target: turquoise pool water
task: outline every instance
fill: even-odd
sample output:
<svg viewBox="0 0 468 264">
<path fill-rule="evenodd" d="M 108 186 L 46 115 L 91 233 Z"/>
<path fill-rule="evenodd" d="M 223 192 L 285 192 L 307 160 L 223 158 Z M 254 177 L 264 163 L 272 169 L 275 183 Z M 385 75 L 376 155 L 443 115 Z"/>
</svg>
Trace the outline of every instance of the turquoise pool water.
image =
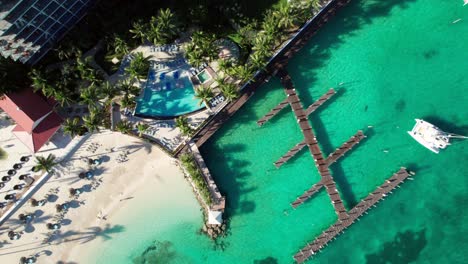
<svg viewBox="0 0 468 264">
<path fill-rule="evenodd" d="M 137 104 L 135 112 L 137 115 L 151 117 L 171 117 L 178 116 L 193 112 L 201 109 L 205 106 L 199 104 L 199 99 L 194 98 L 195 92 L 192 84 L 185 72 L 181 76 L 180 72 L 176 80 L 173 76 L 174 72 L 164 73 L 164 78 L 160 78 L 161 73 L 149 73 L 148 82 L 143 92 L 143 96 L 137 100 Z"/>
<path fill-rule="evenodd" d="M 202 82 L 200 83 L 205 83 L 207 81 L 211 79 L 211 77 L 206 71 L 202 71 L 201 73 L 197 75 L 199 79 Z"/>
<path fill-rule="evenodd" d="M 465 47 L 468 40 L 468 7 L 462 7 L 463 1 L 412 0 L 365 1 L 353 0 L 300 51 L 290 63 L 288 68 L 304 105 L 308 105 L 331 87 L 336 87 L 338 95 L 313 115 L 311 122 L 326 155 L 361 128 L 369 137 L 343 159 L 332 166 L 332 173 L 348 208 L 372 191 L 401 166 L 406 166 L 417 172 L 413 181 L 408 181 L 315 257 L 309 263 L 419 263 L 467 263 L 468 233 L 468 214 L 465 209 L 468 199 L 468 141 L 458 141 L 437 155 L 422 147 L 405 132 L 414 126 L 414 118 L 423 118 L 448 131 L 468 135 L 467 78 L 468 54 Z M 227 195 L 230 230 L 228 236 L 220 240 L 217 246 L 194 230 L 201 226 L 201 221 L 189 221 L 158 232 L 147 232 L 147 236 L 155 240 L 169 243 L 151 249 L 149 244 L 134 248 L 125 257 L 101 255 L 97 260 L 111 260 L 115 263 L 128 263 L 148 249 L 145 255 L 150 263 L 292 263 L 292 255 L 337 219 L 326 193 L 321 192 L 296 210 L 291 210 L 290 203 L 320 178 L 308 152 L 304 150 L 280 169 L 274 167 L 273 162 L 303 138 L 293 115 L 288 108 L 259 129 L 255 122 L 285 97 L 277 78 L 272 80 L 257 91 L 253 97 L 201 150 L 221 191 Z M 129 244 L 141 239 L 129 233 L 126 238 Z M 110 240 L 106 246 L 113 247 Z M 158 210 L 155 215 L 165 213 Z"/>
</svg>

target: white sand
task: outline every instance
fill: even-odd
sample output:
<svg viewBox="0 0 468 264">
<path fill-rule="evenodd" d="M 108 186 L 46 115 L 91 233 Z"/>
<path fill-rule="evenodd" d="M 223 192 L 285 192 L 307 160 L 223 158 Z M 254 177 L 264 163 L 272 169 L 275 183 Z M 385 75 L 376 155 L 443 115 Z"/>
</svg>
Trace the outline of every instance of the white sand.
<svg viewBox="0 0 468 264">
<path fill-rule="evenodd" d="M 65 167 L 58 167 L 59 176 L 54 176 L 32 197 L 42 200 L 51 189 L 59 188 L 57 195 L 58 199 L 41 207 L 33 207 L 28 203 L 21 208 L 17 213 L 0 228 L 0 263 L 18 263 L 20 257 L 38 254 L 37 263 L 57 263 L 61 260 L 65 263 L 88 263 L 87 258 L 107 242 L 106 238 L 118 235 L 125 236 L 125 230 L 120 230 L 120 226 L 126 226 L 146 208 L 153 210 L 164 210 L 169 203 L 175 209 L 190 208 L 191 217 L 201 217 L 197 203 L 179 168 L 175 165 L 175 161 L 162 151 L 138 139 L 117 133 L 105 132 L 100 134 L 92 135 L 88 141 L 71 159 Z M 86 185 L 90 186 L 94 181 L 78 178 L 78 173 L 89 168 L 79 157 L 99 157 L 103 158 L 104 162 L 92 170 L 96 173 L 95 183 L 102 178 L 102 183 L 93 190 L 80 194 L 78 199 L 69 198 L 69 188 L 79 188 Z M 71 200 L 75 200 L 71 209 L 66 213 L 60 230 L 53 238 L 50 244 L 41 243 L 50 231 L 46 227 L 47 223 L 55 222 L 54 217 L 58 215 L 55 208 L 55 204 L 60 204 Z M 28 228 L 17 221 L 19 213 L 34 213 L 38 215 Z M 7 236 L 9 229 L 18 232 L 23 231 L 22 237 L 16 241 L 10 241 Z M 90 143 L 97 143 L 102 144 L 94 154 L 85 150 Z M 118 164 L 117 159 L 120 154 L 128 151 L 128 161 Z M 114 148 L 112 153 L 109 148 Z"/>
</svg>

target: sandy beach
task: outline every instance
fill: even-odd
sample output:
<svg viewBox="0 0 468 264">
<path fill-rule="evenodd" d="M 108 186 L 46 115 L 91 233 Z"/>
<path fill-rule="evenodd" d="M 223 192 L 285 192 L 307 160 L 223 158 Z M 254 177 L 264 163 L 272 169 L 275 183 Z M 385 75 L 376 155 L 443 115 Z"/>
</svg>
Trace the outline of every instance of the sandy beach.
<svg viewBox="0 0 468 264">
<path fill-rule="evenodd" d="M 137 219 L 145 219 L 145 210 L 157 211 L 165 215 L 164 210 L 177 212 L 188 210 L 190 221 L 202 221 L 200 209 L 188 184 L 174 160 L 161 150 L 139 139 L 112 132 L 107 131 L 91 136 L 69 160 L 61 163 L 52 177 L 32 197 L 38 200 L 47 198 L 47 204 L 34 207 L 28 202 L 0 227 L 0 259 L 2 263 L 18 263 L 21 257 L 37 256 L 37 263 L 90 263 L 90 259 L 106 246 L 113 239 L 124 239 L 132 231 L 131 224 Z M 165 228 L 176 220 L 168 212 L 167 224 L 161 219 L 150 228 Z M 35 218 L 29 223 L 22 223 L 19 219 L 19 214 L 33 214 Z M 94 175 L 91 179 L 79 179 L 79 172 L 91 171 Z M 57 212 L 56 205 L 68 203 L 70 208 L 63 213 Z M 17 232 L 21 237 L 17 240 L 11 241 L 8 236 L 9 231 Z M 60 229 L 54 231 L 47 228 L 48 223 L 60 223 Z M 98 165 L 90 165 L 86 160 L 90 158 L 103 161 Z M 82 193 L 70 197 L 70 188 L 81 189 Z M 150 234 L 155 230 L 145 230 Z"/>
</svg>

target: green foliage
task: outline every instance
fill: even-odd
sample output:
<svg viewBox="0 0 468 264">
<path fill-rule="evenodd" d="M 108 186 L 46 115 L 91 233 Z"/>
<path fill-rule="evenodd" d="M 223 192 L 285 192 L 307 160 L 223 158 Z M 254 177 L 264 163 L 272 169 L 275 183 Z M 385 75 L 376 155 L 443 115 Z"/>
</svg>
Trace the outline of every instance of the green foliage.
<svg viewBox="0 0 468 264">
<path fill-rule="evenodd" d="M 76 118 L 67 118 L 63 124 L 62 126 L 63 128 L 64 134 L 70 135 L 72 138 L 77 135 L 84 133 L 84 127 L 79 124 L 80 120 L 78 117 L 74 117 Z"/>
<path fill-rule="evenodd" d="M 216 40 L 216 36 L 212 34 L 208 34 L 204 32 L 200 31 L 195 31 L 192 35 L 191 41 L 185 47 L 185 51 L 186 51 L 185 55 L 189 63 L 194 66 L 198 67 L 204 62 L 208 62 L 216 58 L 218 54 L 218 49 L 214 42 Z"/>
<path fill-rule="evenodd" d="M 121 106 L 124 108 L 131 108 L 135 107 L 136 104 L 135 97 L 131 97 L 127 95 L 124 95 L 121 101 Z"/>
<path fill-rule="evenodd" d="M 55 156 L 51 154 L 49 154 L 47 158 L 45 158 L 41 156 L 37 156 L 36 159 L 36 164 L 35 169 L 37 170 L 41 170 L 45 172 L 50 172 L 53 167 L 57 164 L 55 161 Z"/>
<path fill-rule="evenodd" d="M 81 102 L 87 105 L 90 109 L 94 109 L 98 107 L 99 104 L 98 101 L 101 97 L 100 98 L 101 94 L 100 91 L 99 91 L 97 86 L 93 85 L 88 86 L 90 87 L 81 90 L 80 99 L 81 97 Z"/>
<path fill-rule="evenodd" d="M 209 205 L 213 204 L 212 203 L 212 198 L 209 190 L 205 180 L 192 155 L 187 153 L 185 153 L 181 155 L 180 159 L 181 163 L 185 168 L 191 177 L 197 189 L 206 203 Z"/>
<path fill-rule="evenodd" d="M 116 124 L 116 130 L 124 134 L 129 134 L 133 128 L 131 122 L 130 122 L 127 120 L 123 120 Z"/>
<path fill-rule="evenodd" d="M 232 83 L 224 83 L 219 85 L 221 92 L 228 101 L 236 100 L 239 95 L 238 92 L 238 89 L 236 85 Z"/>
<path fill-rule="evenodd" d="M 150 64 L 149 59 L 151 57 L 144 57 L 143 53 L 141 52 L 136 52 L 138 53 L 134 53 L 134 59 L 131 61 L 129 66 L 125 69 L 126 73 L 130 75 L 130 79 L 132 80 L 139 79 L 144 79 L 147 75 L 149 68 Z"/>
<path fill-rule="evenodd" d="M 132 29 L 129 30 L 133 37 L 134 38 L 140 39 L 141 43 L 143 43 L 147 40 L 151 42 L 155 45 L 167 44 L 175 39 L 179 32 L 179 21 L 176 15 L 168 8 L 165 9 L 160 9 L 157 16 L 152 16 L 149 23 L 143 23 L 141 20 L 137 21 L 132 24 Z"/>
<path fill-rule="evenodd" d="M 200 100 L 199 105 L 201 105 L 204 103 L 209 109 L 209 106 L 208 101 L 212 99 L 214 95 L 212 91 L 209 87 L 204 87 L 202 86 L 195 90 L 195 98 Z"/>
<path fill-rule="evenodd" d="M 145 123 L 138 123 L 136 126 L 136 128 L 139 134 L 139 137 L 142 137 L 143 133 L 149 128 L 149 125 Z"/>
<path fill-rule="evenodd" d="M 124 38 L 114 33 L 113 35 L 106 39 L 107 47 L 106 47 L 108 52 L 106 58 L 107 56 L 107 59 L 111 60 L 115 57 L 119 59 L 122 59 L 124 55 L 125 55 L 129 53 L 129 47 L 127 43 Z"/>
<path fill-rule="evenodd" d="M 84 126 L 85 126 L 90 133 L 97 132 L 99 132 L 100 127 L 102 124 L 103 117 L 103 113 L 99 112 L 95 109 L 92 109 L 89 115 L 83 117 Z"/>
<path fill-rule="evenodd" d="M 193 132 L 192 128 L 190 127 L 188 122 L 188 118 L 184 116 L 179 116 L 179 117 L 175 119 L 176 123 L 176 127 L 180 129 L 181 133 L 186 136 L 190 136 Z"/>
</svg>

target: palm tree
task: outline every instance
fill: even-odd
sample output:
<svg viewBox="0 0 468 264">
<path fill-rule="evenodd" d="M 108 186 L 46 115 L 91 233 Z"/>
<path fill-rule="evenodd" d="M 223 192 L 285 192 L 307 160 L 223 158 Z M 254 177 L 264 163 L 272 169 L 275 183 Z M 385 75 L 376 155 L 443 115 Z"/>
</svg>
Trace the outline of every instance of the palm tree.
<svg viewBox="0 0 468 264">
<path fill-rule="evenodd" d="M 138 53 L 134 53 L 134 59 L 131 61 L 129 66 L 125 69 L 126 73 L 130 75 L 132 79 L 142 79 L 146 77 L 149 69 L 150 63 L 149 59 L 151 58 L 149 57 L 144 57 L 144 56 L 142 52 L 136 52 Z"/>
<path fill-rule="evenodd" d="M 47 158 L 45 158 L 41 156 L 37 156 L 36 159 L 36 166 L 34 167 L 36 171 L 39 170 L 43 171 L 44 172 L 50 172 L 53 167 L 57 164 L 55 161 L 55 156 L 51 154 L 49 154 Z"/>
<path fill-rule="evenodd" d="M 107 103 L 111 102 L 114 97 L 118 95 L 120 91 L 119 90 L 117 86 L 111 85 L 107 80 L 100 85 L 100 90 L 101 96 L 102 96 L 107 99 L 106 100 Z"/>
<path fill-rule="evenodd" d="M 231 101 L 237 99 L 238 95 L 238 92 L 237 87 L 235 84 L 231 83 L 226 83 L 224 84 L 219 86 L 220 89 L 225 98 L 229 101 Z"/>
<path fill-rule="evenodd" d="M 71 104 L 73 101 L 71 97 L 69 92 L 64 90 L 56 90 L 53 96 L 56 101 L 62 106 Z"/>
<path fill-rule="evenodd" d="M 52 97 L 55 93 L 55 89 L 51 84 L 50 86 L 49 82 L 41 71 L 37 69 L 32 69 L 30 73 L 29 72 L 29 77 L 32 81 L 32 85 L 33 89 L 35 92 L 40 91 L 47 97 Z"/>
<path fill-rule="evenodd" d="M 178 21 L 174 13 L 168 8 L 164 9 L 160 9 L 156 21 L 157 24 L 164 33 L 164 40 L 166 43 L 171 40 L 172 40 L 172 38 L 178 34 Z"/>
<path fill-rule="evenodd" d="M 233 68 L 233 74 L 235 77 L 243 82 L 244 82 L 252 78 L 253 73 L 252 68 L 247 65 L 240 65 Z"/>
<path fill-rule="evenodd" d="M 99 80 L 95 69 L 90 66 L 90 62 L 92 59 L 91 57 L 87 57 L 83 60 L 82 58 L 78 58 L 76 61 L 76 69 L 78 72 L 82 80 L 86 80 L 92 83 L 92 84 Z"/>
<path fill-rule="evenodd" d="M 99 132 L 99 127 L 101 124 L 102 119 L 100 113 L 94 110 L 92 110 L 89 115 L 83 117 L 84 126 L 87 128 L 90 133 L 97 132 Z"/>
<path fill-rule="evenodd" d="M 132 124 L 127 120 L 123 120 L 116 124 L 116 130 L 124 134 L 129 134 L 131 132 L 132 128 Z"/>
<path fill-rule="evenodd" d="M 283 2 L 273 13 L 273 15 L 277 17 L 278 22 L 278 26 L 285 29 L 291 28 L 294 24 L 294 18 L 292 15 L 292 11 L 291 6 L 288 2 Z"/>
<path fill-rule="evenodd" d="M 132 23 L 132 26 L 133 28 L 129 30 L 133 35 L 133 38 L 139 38 L 141 41 L 141 43 L 144 43 L 147 38 L 148 38 L 147 33 L 149 31 L 148 26 L 149 25 L 145 24 L 140 20 L 137 21 Z"/>
<path fill-rule="evenodd" d="M 213 97 L 214 95 L 212 91 L 209 87 L 202 87 L 204 86 L 200 87 L 196 90 L 195 97 L 196 98 L 200 100 L 199 105 L 205 104 L 207 108 L 211 108 L 210 107 L 208 103 Z"/>
<path fill-rule="evenodd" d="M 89 87 L 81 90 L 80 99 L 81 97 L 81 102 L 85 103 L 90 109 L 94 109 L 99 105 L 98 101 L 100 98 L 100 94 L 96 86 L 94 85 L 90 85 Z"/>
<path fill-rule="evenodd" d="M 266 34 L 267 36 L 271 36 L 272 39 L 276 39 L 278 35 L 280 27 L 279 26 L 279 18 L 270 10 L 268 10 L 265 15 L 262 25 L 263 30 Z"/>
<path fill-rule="evenodd" d="M 74 117 L 76 118 L 70 118 L 66 119 L 63 125 L 63 128 L 64 134 L 70 135 L 72 138 L 80 133 L 82 128 L 78 121 L 80 121 L 78 117 Z"/>
<path fill-rule="evenodd" d="M 76 46 L 73 44 L 66 44 L 58 47 L 57 52 L 57 57 L 61 60 L 67 60 L 71 59 L 75 57 L 76 58 L 80 57 L 82 53 L 80 49 Z"/>
<path fill-rule="evenodd" d="M 124 96 L 121 101 L 121 103 L 120 101 L 122 107 L 125 108 L 132 108 L 136 105 L 135 98 L 133 97 L 129 97 L 128 95 L 124 95 Z"/>
<path fill-rule="evenodd" d="M 273 41 L 271 37 L 265 34 L 267 33 L 263 32 L 256 37 L 254 41 L 254 45 L 251 49 L 256 52 L 265 57 L 269 57 L 272 53 L 272 47 Z"/>
<path fill-rule="evenodd" d="M 255 52 L 250 55 L 250 59 L 249 62 L 252 66 L 254 68 L 259 70 L 263 70 L 266 65 L 265 56 L 258 52 Z"/>
<path fill-rule="evenodd" d="M 136 126 L 137 129 L 139 134 L 139 137 L 142 137 L 143 133 L 149 128 L 149 125 L 145 123 L 138 123 Z"/>
<path fill-rule="evenodd" d="M 188 118 L 184 116 L 181 116 L 175 119 L 176 123 L 176 127 L 179 128 L 179 129 L 184 136 L 190 136 L 193 131 L 191 127 L 190 127 L 188 122 Z"/>
<path fill-rule="evenodd" d="M 112 37 L 112 41 L 111 44 L 113 48 L 113 53 L 114 51 L 115 56 L 119 57 L 123 57 L 125 54 L 129 53 L 129 49 L 128 45 L 123 38 L 114 33 Z"/>
</svg>

